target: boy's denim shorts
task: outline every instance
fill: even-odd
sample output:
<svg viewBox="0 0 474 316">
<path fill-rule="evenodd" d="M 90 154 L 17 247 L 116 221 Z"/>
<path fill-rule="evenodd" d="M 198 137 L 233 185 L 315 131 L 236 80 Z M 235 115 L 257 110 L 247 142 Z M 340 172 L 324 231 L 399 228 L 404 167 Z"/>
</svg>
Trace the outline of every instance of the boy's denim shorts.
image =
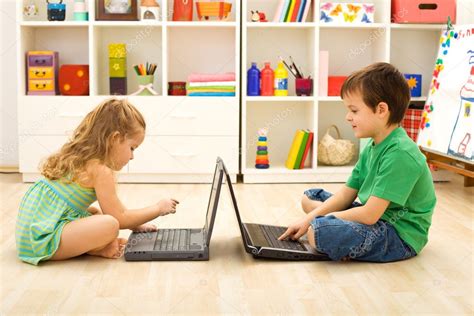
<svg viewBox="0 0 474 316">
<path fill-rule="evenodd" d="M 332 215 L 316 217 L 311 223 L 315 236 L 316 249 L 320 252 L 327 254 L 332 260 L 351 259 L 360 261 L 381 262 L 386 262 L 397 261 L 407 259 L 416 255 L 415 251 L 399 237 L 394 227 L 388 222 L 381 220 L 377 221 L 374 225 L 367 225 L 339 219 Z M 322 189 L 309 189 L 303 193 L 310 199 L 323 202 L 329 198 L 333 194 Z M 355 207 L 363 205 L 355 201 L 350 207 Z"/>
</svg>

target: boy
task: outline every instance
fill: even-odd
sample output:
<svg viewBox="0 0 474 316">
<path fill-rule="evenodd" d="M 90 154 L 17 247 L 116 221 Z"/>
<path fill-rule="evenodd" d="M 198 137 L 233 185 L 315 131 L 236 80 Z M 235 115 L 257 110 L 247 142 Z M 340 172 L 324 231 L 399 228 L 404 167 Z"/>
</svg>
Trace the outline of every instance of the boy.
<svg viewBox="0 0 474 316">
<path fill-rule="evenodd" d="M 394 67 L 387 63 L 376 63 L 350 75 L 344 83 L 341 90 L 341 96 L 348 111 L 345 119 L 351 124 L 356 138 L 372 138 L 361 154 L 357 163 L 344 187 L 334 195 L 321 189 L 311 189 L 306 191 L 302 199 L 302 206 L 307 215 L 302 219 L 292 224 L 279 239 L 297 239 L 306 233 L 310 244 L 320 252 L 325 253 L 333 260 L 349 259 L 377 262 L 387 262 L 407 259 L 419 253 L 426 243 L 432 215 L 436 200 L 432 178 L 424 157 L 416 145 L 399 125 L 403 118 L 410 99 L 409 88 L 403 75 Z M 354 202 L 357 196 L 362 203 Z"/>
</svg>

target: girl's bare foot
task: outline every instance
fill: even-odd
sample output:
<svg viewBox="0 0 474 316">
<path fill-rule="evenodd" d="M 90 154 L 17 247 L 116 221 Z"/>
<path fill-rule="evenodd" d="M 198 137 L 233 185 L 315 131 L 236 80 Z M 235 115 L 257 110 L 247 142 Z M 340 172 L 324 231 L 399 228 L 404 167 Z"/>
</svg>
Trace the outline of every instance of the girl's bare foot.
<svg viewBox="0 0 474 316">
<path fill-rule="evenodd" d="M 116 239 L 102 248 L 89 251 L 87 254 L 97 256 L 114 259 L 119 258 L 123 255 L 125 247 L 127 240 L 123 238 L 116 238 Z"/>
<path fill-rule="evenodd" d="M 140 232 L 144 233 L 149 232 L 154 232 L 158 230 L 157 226 L 153 224 L 149 223 L 145 223 L 145 224 L 140 225 L 132 229 L 133 232 Z"/>
</svg>

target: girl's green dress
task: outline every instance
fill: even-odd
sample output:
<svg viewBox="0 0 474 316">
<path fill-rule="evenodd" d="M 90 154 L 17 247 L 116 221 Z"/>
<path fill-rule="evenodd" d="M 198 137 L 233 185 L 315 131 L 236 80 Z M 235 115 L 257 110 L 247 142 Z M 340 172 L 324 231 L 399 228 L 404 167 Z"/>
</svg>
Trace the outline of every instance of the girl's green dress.
<svg viewBox="0 0 474 316">
<path fill-rule="evenodd" d="M 95 189 L 85 188 L 76 183 L 66 181 L 42 179 L 37 182 L 29 188 L 22 200 L 19 208 L 19 212 L 16 225 L 16 241 L 19 258 L 28 263 L 36 265 L 41 261 L 50 259 L 57 250 L 59 246 L 62 231 L 65 225 L 70 222 L 78 219 L 87 217 L 91 215 L 86 209 L 96 200 Z"/>
</svg>

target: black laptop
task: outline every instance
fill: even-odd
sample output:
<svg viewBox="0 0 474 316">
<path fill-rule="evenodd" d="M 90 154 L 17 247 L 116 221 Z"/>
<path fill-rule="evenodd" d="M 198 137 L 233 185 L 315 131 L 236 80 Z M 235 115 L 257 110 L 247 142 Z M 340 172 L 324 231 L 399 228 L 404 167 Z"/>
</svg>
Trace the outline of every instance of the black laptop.
<svg viewBox="0 0 474 316">
<path fill-rule="evenodd" d="M 139 233 L 139 232 L 131 234 L 126 245 L 124 257 L 128 261 L 174 260 L 209 260 L 209 247 L 221 189 L 223 181 L 223 164 L 221 159 L 217 158 L 214 176 L 210 194 L 206 217 L 206 221 L 203 228 L 193 229 L 160 229 L 156 232 Z"/>
<path fill-rule="evenodd" d="M 301 238 L 297 241 L 289 240 L 278 241 L 278 237 L 286 231 L 287 227 L 249 223 L 243 223 L 241 219 L 236 199 L 230 177 L 224 164 L 222 163 L 229 191 L 238 222 L 245 250 L 256 258 L 267 258 L 287 260 L 316 260 L 314 261 L 330 260 L 327 255 L 317 252 L 314 248 L 310 246 L 307 240 Z"/>
</svg>

